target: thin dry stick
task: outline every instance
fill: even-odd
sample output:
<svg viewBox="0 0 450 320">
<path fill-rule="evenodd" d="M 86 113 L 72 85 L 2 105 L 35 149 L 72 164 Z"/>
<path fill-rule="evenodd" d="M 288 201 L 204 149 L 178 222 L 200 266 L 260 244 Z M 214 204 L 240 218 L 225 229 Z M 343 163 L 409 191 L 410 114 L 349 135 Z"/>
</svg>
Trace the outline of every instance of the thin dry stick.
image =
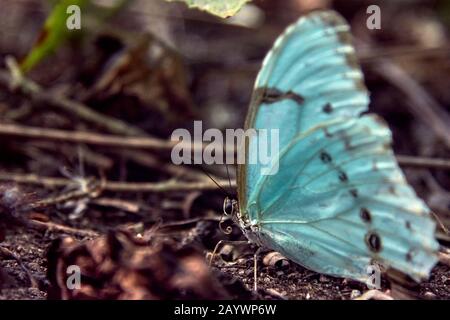
<svg viewBox="0 0 450 320">
<path fill-rule="evenodd" d="M 125 153 L 120 149 L 112 149 L 111 152 L 128 158 L 138 164 L 165 172 L 175 177 L 186 177 L 197 180 L 205 180 L 207 177 L 202 173 L 188 167 L 184 166 L 175 165 L 169 162 L 158 159 L 156 156 L 147 152 L 138 150 L 129 150 Z"/>
<path fill-rule="evenodd" d="M 153 138 L 141 137 L 125 137 L 101 134 L 91 132 L 75 131 L 68 131 L 64 130 L 30 127 L 12 124 L 0 124 L 0 135 L 5 135 L 28 138 L 31 139 L 45 139 L 49 140 L 82 143 L 112 147 L 133 148 L 160 150 L 171 150 L 177 142 Z"/>
<path fill-rule="evenodd" d="M 27 222 L 29 226 L 34 227 L 38 229 L 43 229 L 52 231 L 56 231 L 79 236 L 84 237 L 94 238 L 99 236 L 100 234 L 97 232 L 92 230 L 82 229 L 78 229 L 51 222 L 44 222 L 36 220 L 28 220 L 28 222 Z"/>
<path fill-rule="evenodd" d="M 448 148 L 450 148 L 450 116 L 439 104 L 425 89 L 399 66 L 388 59 L 380 59 L 374 70 L 376 72 L 400 90 L 408 99 L 409 103 L 405 104 L 414 115 L 420 120 L 425 123 Z"/>
<path fill-rule="evenodd" d="M 124 122 L 107 116 L 94 111 L 86 105 L 69 99 L 63 96 L 49 93 L 42 89 L 39 85 L 20 74 L 15 63 L 11 59 L 7 59 L 10 67 L 11 71 L 0 70 L 0 84 L 7 87 L 17 87 L 27 96 L 38 101 L 50 104 L 52 106 L 63 110 L 70 113 L 74 114 L 87 121 L 105 129 L 112 133 L 119 134 L 124 134 L 128 136 L 132 136 L 139 135 L 151 138 L 147 133 Z M 181 168 L 176 168 L 169 166 L 160 166 L 159 168 L 171 173 L 176 171 L 178 175 L 186 175 L 198 178 L 201 176 L 195 173 L 195 171 Z M 151 155 L 135 151 L 137 152 L 130 152 L 126 155 L 131 159 L 140 164 L 147 166 L 150 163 L 144 159 L 152 157 Z"/>
<path fill-rule="evenodd" d="M 443 169 L 450 169 L 450 159 L 442 159 L 422 157 L 411 156 L 401 155 L 397 155 L 396 158 L 400 165 L 406 167 L 424 168 Z"/>
<path fill-rule="evenodd" d="M 24 126 L 12 124 L 0 124 L 0 135 L 4 135 L 13 136 L 36 139 L 47 139 L 57 141 L 74 142 L 113 147 L 130 148 L 150 149 L 159 150 L 171 150 L 178 142 L 171 141 L 160 139 L 144 137 L 123 137 L 93 133 L 94 132 L 69 131 L 54 129 L 40 128 Z M 450 160 L 398 155 L 397 160 L 403 166 L 425 168 L 450 169 Z M 186 143 L 186 147 L 194 151 L 204 148 L 204 144 L 196 144 Z M 169 165 L 165 170 L 173 172 L 183 173 Z M 225 152 L 234 152 L 235 150 L 229 146 L 226 146 Z"/>
<path fill-rule="evenodd" d="M 88 180 L 90 181 L 86 181 L 88 186 L 85 191 L 83 188 L 72 191 L 67 192 L 57 196 L 53 196 L 37 201 L 33 203 L 29 204 L 27 208 L 32 209 L 36 209 L 44 207 L 48 207 L 48 206 L 66 202 L 72 200 L 74 200 L 88 197 L 94 199 L 99 196 L 102 190 L 102 185 L 103 181 L 99 184 L 94 183 L 93 179 Z"/>
<path fill-rule="evenodd" d="M 170 150 L 180 142 L 153 138 L 141 137 L 123 137 L 93 133 L 94 132 L 69 131 L 54 129 L 40 128 L 24 126 L 12 124 L 0 124 L 0 135 L 6 135 L 38 139 L 46 139 L 58 141 L 73 142 L 115 147 L 148 149 L 163 150 Z M 450 169 L 450 160 L 421 157 L 398 155 L 397 159 L 400 164 L 406 166 L 445 169 Z M 204 147 L 202 144 L 196 144 L 186 143 L 185 146 L 190 148 L 194 151 Z M 231 149 L 228 145 L 226 148 Z"/>
<path fill-rule="evenodd" d="M 81 103 L 73 101 L 61 95 L 56 96 L 43 90 L 39 85 L 23 76 L 17 66 L 13 59 L 7 59 L 7 63 L 11 71 L 0 70 L 0 84 L 9 88 L 14 89 L 18 88 L 27 96 L 33 99 L 49 104 L 54 107 L 58 108 L 70 113 L 74 114 L 87 121 L 105 129 L 112 133 L 118 134 L 122 134 L 130 136 L 138 135 L 151 138 L 147 133 L 124 122 L 107 116 L 100 113 L 96 112 L 87 106 Z M 128 158 L 142 165 L 152 167 L 155 163 L 147 160 L 152 156 L 143 152 L 135 151 L 126 154 Z M 177 176 L 182 175 L 199 178 L 201 176 L 193 170 L 182 168 L 177 168 L 174 166 L 158 166 L 159 168 L 172 174 L 175 172 Z"/>
<path fill-rule="evenodd" d="M 34 288 L 38 288 L 38 283 L 36 279 L 34 277 L 31 272 L 25 265 L 20 257 L 6 247 L 0 245 L 0 253 L 15 260 L 21 268 L 24 271 L 28 278 L 32 287 Z"/>
<path fill-rule="evenodd" d="M 145 135 L 145 132 L 122 121 L 102 114 L 95 111 L 83 104 L 69 99 L 62 95 L 53 93 L 43 89 L 36 83 L 24 77 L 20 77 L 18 80 L 11 76 L 10 72 L 4 70 L 0 70 L 0 84 L 11 89 L 11 86 L 17 87 L 23 94 L 35 101 L 49 105 L 55 108 L 61 109 L 69 113 L 74 114 L 88 122 L 95 124 L 113 133 L 128 135 Z"/>
<path fill-rule="evenodd" d="M 92 202 L 94 204 L 105 207 L 110 207 L 118 209 L 124 211 L 132 213 L 138 213 L 140 210 L 140 205 L 136 203 L 129 201 L 121 199 L 110 198 L 106 197 L 102 197 L 102 198 L 93 199 Z"/>
<path fill-rule="evenodd" d="M 65 144 L 57 143 L 50 141 L 38 140 L 33 141 L 22 146 L 15 146 L 16 151 L 18 149 L 30 157 L 38 158 L 39 151 L 43 151 L 46 153 L 58 151 L 58 152 L 69 155 L 72 154 L 77 154 L 77 149 L 80 145 L 69 144 Z M 107 170 L 111 169 L 114 164 L 113 160 L 101 153 L 94 151 L 90 148 L 84 147 L 83 150 L 83 160 L 86 164 L 90 164 L 97 168 L 101 170 Z"/>
<path fill-rule="evenodd" d="M 106 181 L 102 182 L 101 189 L 104 190 L 118 192 L 171 192 L 175 191 L 210 190 L 216 190 L 217 186 L 212 181 L 208 180 L 193 182 L 182 182 L 174 180 L 169 180 L 164 182 L 151 183 L 131 182 L 124 182 Z M 37 185 L 49 188 L 54 188 L 70 186 L 76 186 L 78 183 L 72 180 L 63 178 L 43 177 L 33 174 L 21 174 L 0 172 L 0 181 L 8 181 L 23 184 Z M 227 188 L 229 181 L 224 179 L 217 182 L 225 188 Z M 231 187 L 234 188 L 236 184 L 233 180 Z"/>
<path fill-rule="evenodd" d="M 447 59 L 447 56 L 450 51 L 450 46 L 446 46 L 427 48 L 415 46 L 401 46 L 399 47 L 390 47 L 379 49 L 362 50 L 358 50 L 358 58 L 361 63 L 376 63 L 379 59 L 388 58 L 395 58 L 399 57 L 406 58 L 421 58 L 433 56 L 441 56 Z"/>
</svg>

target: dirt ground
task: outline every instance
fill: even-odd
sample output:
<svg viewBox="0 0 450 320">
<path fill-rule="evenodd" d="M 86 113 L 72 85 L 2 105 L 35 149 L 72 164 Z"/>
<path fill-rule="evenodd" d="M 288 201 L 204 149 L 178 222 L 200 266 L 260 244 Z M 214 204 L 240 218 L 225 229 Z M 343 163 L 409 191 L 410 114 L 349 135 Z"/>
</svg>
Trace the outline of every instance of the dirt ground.
<svg viewBox="0 0 450 320">
<path fill-rule="evenodd" d="M 48 11 L 43 0 L 12 1 L 0 0 L 0 126 L 7 124 L 75 132 L 82 131 L 126 137 L 135 135 L 167 141 L 175 128 L 192 128 L 193 119 L 202 119 L 205 126 L 223 129 L 242 127 L 255 77 L 265 54 L 278 34 L 304 12 L 317 6 L 335 8 L 349 20 L 356 39 L 356 46 L 371 97 L 370 111 L 383 116 L 392 130 L 395 154 L 450 160 L 450 139 L 445 128 L 450 118 L 450 55 L 449 51 L 450 7 L 446 1 L 412 1 L 397 3 L 382 1 L 331 1 L 323 0 L 257 1 L 241 20 L 226 22 L 176 4 L 155 0 L 138 2 L 114 18 L 108 28 L 98 28 L 70 41 L 36 66 L 26 77 L 42 86 L 39 94 L 31 94 L 22 88 L 11 88 L 5 58 L 12 55 L 18 59 L 26 54 L 37 35 Z M 2 134 L 0 140 L 0 299 L 95 298 L 132 298 L 322 299 L 345 300 L 355 298 L 369 290 L 365 285 L 354 281 L 321 275 L 279 257 L 269 260 L 270 251 L 261 252 L 258 261 L 258 291 L 253 293 L 254 247 L 234 244 L 221 248 L 209 269 L 208 258 L 219 240 L 245 240 L 237 225 L 228 236 L 219 229 L 224 193 L 208 180 L 198 166 L 172 166 L 167 148 L 153 150 L 97 144 L 85 144 L 19 135 L 10 136 Z M 442 247 L 449 247 L 450 237 L 445 229 L 450 226 L 450 167 L 448 161 L 440 166 L 402 165 L 408 181 L 431 208 L 438 223 L 437 237 Z M 435 265 L 428 281 L 405 288 L 388 276 L 383 278 L 381 291 L 399 299 L 450 299 L 450 269 L 448 262 Z M 63 267 L 79 261 L 87 268 L 89 288 L 76 295 L 62 289 Z M 377 2 L 382 7 L 383 23 L 381 30 L 369 31 L 365 25 L 367 5 Z M 235 194 L 235 188 L 229 188 L 225 166 L 209 166 L 206 170 L 219 179 L 223 187 Z M 83 106 L 101 115 L 99 121 L 94 121 L 81 111 Z M 109 124 L 107 119 L 119 119 L 125 123 L 125 130 Z M 392 65 L 399 67 L 404 73 L 392 72 Z M 62 100 L 79 103 L 64 107 Z M 197 182 L 203 187 L 182 187 Z M 135 189 L 129 182 L 144 183 Z M 119 183 L 104 187 L 103 181 Z M 231 181 L 236 177 L 231 167 Z M 154 50 L 163 54 L 153 57 Z M 71 237 L 65 243 L 61 237 Z"/>
<path fill-rule="evenodd" d="M 322 275 L 306 269 L 292 262 L 282 266 L 264 266 L 261 260 L 258 278 L 258 294 L 253 294 L 253 255 L 250 251 L 232 263 L 220 262 L 215 269 L 220 280 L 228 283 L 228 289 L 233 298 L 244 299 L 296 299 L 300 300 L 309 299 L 319 299 L 348 300 L 368 290 L 364 284 L 346 279 L 340 279 Z M 54 238 L 65 235 L 58 232 L 25 231 L 20 229 L 9 236 L 1 245 L 12 250 L 16 255 L 20 256 L 22 261 L 33 274 L 39 285 L 36 289 L 32 287 L 26 273 L 21 268 L 16 261 L 9 259 L 2 259 L 0 265 L 4 271 L 3 280 L 6 284 L 0 292 L 0 299 L 46 299 L 46 292 L 49 285 L 46 274 L 46 248 Z M 400 299 L 450 299 L 450 268 L 439 263 L 433 270 L 429 280 L 412 289 L 405 295 L 403 291 L 394 292 Z M 385 290 L 388 284 L 384 281 L 383 286 Z"/>
</svg>

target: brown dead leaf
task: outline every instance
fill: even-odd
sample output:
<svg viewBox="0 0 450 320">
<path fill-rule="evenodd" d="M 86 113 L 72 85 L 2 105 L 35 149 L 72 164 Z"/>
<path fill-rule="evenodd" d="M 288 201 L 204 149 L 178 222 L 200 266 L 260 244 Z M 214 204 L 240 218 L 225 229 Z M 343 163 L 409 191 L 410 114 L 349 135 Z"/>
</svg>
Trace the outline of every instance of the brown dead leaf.
<svg viewBox="0 0 450 320">
<path fill-rule="evenodd" d="M 48 295 L 49 299 L 133 299 L 137 300 L 148 299 L 224 299 L 229 298 L 227 291 L 210 272 L 202 254 L 192 247 L 177 249 L 166 243 L 154 244 L 150 245 L 134 238 L 127 233 L 122 232 L 112 232 L 107 236 L 80 243 L 71 238 L 66 238 L 55 241 L 48 252 L 48 275 L 51 285 Z M 68 278 L 67 269 L 71 265 L 79 266 L 81 273 L 81 285 L 79 289 L 69 290 L 66 284 Z"/>
<path fill-rule="evenodd" d="M 263 258 L 263 264 L 267 266 L 275 267 L 280 268 L 285 268 L 289 266 L 289 262 L 287 258 L 280 254 L 280 253 L 274 251 L 269 253 Z"/>
</svg>

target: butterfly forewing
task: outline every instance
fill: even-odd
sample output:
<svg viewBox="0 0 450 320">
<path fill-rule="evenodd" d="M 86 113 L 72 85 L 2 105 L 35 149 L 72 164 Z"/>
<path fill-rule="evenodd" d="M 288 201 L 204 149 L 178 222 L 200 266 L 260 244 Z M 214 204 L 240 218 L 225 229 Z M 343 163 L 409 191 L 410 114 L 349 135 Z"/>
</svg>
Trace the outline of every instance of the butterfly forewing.
<svg viewBox="0 0 450 320">
<path fill-rule="evenodd" d="M 331 12 L 315 12 L 293 24 L 278 39 L 264 60 L 262 68 L 258 75 L 252 100 L 244 128 L 267 129 L 279 129 L 279 147 L 280 151 L 297 134 L 324 122 L 329 121 L 341 116 L 354 117 L 367 110 L 369 98 L 362 80 L 363 76 L 356 62 L 348 26 L 340 16 Z M 258 163 L 247 166 L 238 166 L 239 193 L 241 206 L 245 206 L 248 196 L 252 193 L 261 172 L 261 167 Z M 256 152 L 257 143 L 253 141 L 253 148 L 249 144 L 246 155 Z"/>
</svg>

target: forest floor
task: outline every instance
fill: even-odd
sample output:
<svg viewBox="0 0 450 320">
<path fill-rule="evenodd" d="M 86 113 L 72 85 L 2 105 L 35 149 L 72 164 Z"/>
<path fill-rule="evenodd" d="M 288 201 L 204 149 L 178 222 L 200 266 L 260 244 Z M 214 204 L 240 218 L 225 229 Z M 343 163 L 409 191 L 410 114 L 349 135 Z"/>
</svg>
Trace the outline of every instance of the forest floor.
<svg viewBox="0 0 450 320">
<path fill-rule="evenodd" d="M 256 73 L 265 54 L 278 34 L 313 4 L 335 8 L 349 20 L 356 39 L 356 46 L 371 98 L 370 111 L 383 116 L 393 132 L 395 154 L 436 159 L 450 159 L 450 139 L 446 119 L 450 119 L 450 97 L 449 18 L 444 13 L 450 10 L 445 1 L 434 1 L 432 6 L 420 0 L 382 6 L 384 23 L 381 30 L 369 31 L 365 25 L 367 1 L 255 1 L 256 5 L 242 21 L 252 22 L 244 26 L 221 21 L 206 14 L 187 9 L 181 4 L 168 4 L 162 1 L 137 1 L 137 6 L 119 14 L 111 23 L 112 27 L 95 30 L 65 45 L 30 72 L 25 80 L 11 87 L 12 78 L 6 62 L 6 56 L 23 57 L 36 37 L 48 11 L 39 0 L 9 1 L 0 13 L 0 92 L 0 225 L 0 299 L 101 299 L 105 298 L 160 299 L 353 299 L 369 291 L 366 285 L 355 281 L 322 275 L 308 270 L 269 251 L 262 252 L 258 259 L 258 292 L 253 292 L 254 253 L 256 248 L 246 244 L 223 245 L 209 268 L 208 259 L 219 240 L 245 240 L 237 225 L 228 236 L 218 227 L 225 195 L 195 166 L 176 166 L 170 163 L 169 138 L 175 128 L 192 128 L 193 120 L 203 120 L 204 128 L 242 128 Z M 408 181 L 436 215 L 439 226 L 437 236 L 442 246 L 449 246 L 450 237 L 440 225 L 450 226 L 450 172 L 448 162 L 444 165 L 402 165 Z M 381 292 L 395 298 L 450 299 L 450 266 L 439 262 L 434 268 L 428 281 L 404 289 L 388 276 L 383 278 Z M 65 267 L 77 265 L 83 266 L 83 289 L 73 292 L 65 288 L 67 275 Z M 226 168 L 222 166 L 204 166 L 224 188 L 235 195 L 234 187 L 230 188 Z M 136 136 L 161 147 L 135 147 Z M 103 141 L 110 136 L 122 138 L 118 143 L 108 145 Z M 77 134 L 87 131 L 93 133 L 89 138 Z M 26 90 L 40 84 L 38 92 Z M 235 180 L 234 170 L 230 170 L 232 184 Z M 29 128 L 40 128 L 33 135 Z M 233 225 L 227 219 L 224 227 Z"/>
</svg>

